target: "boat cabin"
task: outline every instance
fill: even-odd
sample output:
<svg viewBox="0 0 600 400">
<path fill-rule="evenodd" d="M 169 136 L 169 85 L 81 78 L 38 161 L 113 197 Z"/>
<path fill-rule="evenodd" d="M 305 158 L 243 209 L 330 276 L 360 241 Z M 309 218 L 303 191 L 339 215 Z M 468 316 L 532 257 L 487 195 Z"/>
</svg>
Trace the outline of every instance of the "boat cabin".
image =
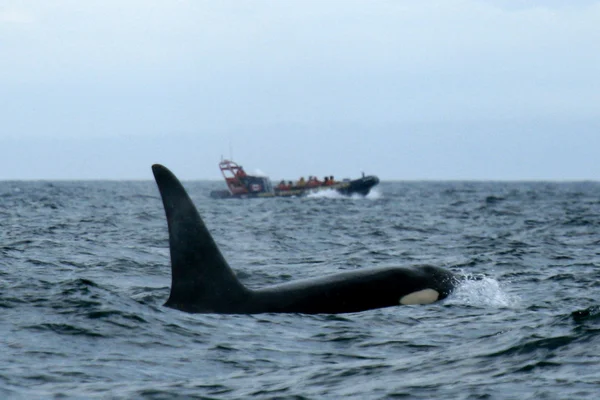
<svg viewBox="0 0 600 400">
<path fill-rule="evenodd" d="M 243 167 L 232 161 L 228 160 L 223 160 L 218 164 L 230 192 L 233 196 L 247 194 L 270 193 L 273 191 L 269 178 L 249 175 L 244 171 Z"/>
</svg>

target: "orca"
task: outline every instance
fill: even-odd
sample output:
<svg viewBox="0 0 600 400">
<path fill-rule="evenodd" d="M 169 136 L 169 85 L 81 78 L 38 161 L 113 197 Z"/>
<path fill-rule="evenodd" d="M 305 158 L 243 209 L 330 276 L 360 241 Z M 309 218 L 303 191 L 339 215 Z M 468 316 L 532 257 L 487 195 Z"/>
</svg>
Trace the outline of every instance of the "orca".
<svg viewBox="0 0 600 400">
<path fill-rule="evenodd" d="M 429 304 L 447 297 L 455 287 L 458 278 L 448 270 L 432 266 L 406 267 L 394 267 L 374 269 L 363 269 L 311 279 L 294 281 L 259 289 L 251 289 L 241 283 L 223 256 L 189 196 L 177 177 L 168 168 L 156 163 L 151 167 L 162 198 L 168 226 L 172 276 L 170 295 L 164 306 L 191 313 L 242 314 L 272 313 L 340 314 L 401 305 Z"/>
</svg>

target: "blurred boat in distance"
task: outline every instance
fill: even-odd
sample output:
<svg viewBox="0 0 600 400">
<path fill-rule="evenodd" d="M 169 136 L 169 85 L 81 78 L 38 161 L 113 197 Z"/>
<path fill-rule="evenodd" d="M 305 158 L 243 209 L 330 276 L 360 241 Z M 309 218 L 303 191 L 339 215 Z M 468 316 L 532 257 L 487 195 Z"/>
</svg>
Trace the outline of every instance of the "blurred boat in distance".
<svg viewBox="0 0 600 400">
<path fill-rule="evenodd" d="M 230 160 L 223 160 L 218 164 L 227 186 L 227 190 L 219 190 L 211 191 L 210 197 L 215 199 L 238 198 L 292 197 L 299 197 L 322 191 L 333 190 L 343 195 L 350 196 L 354 194 L 367 195 L 373 187 L 380 183 L 377 176 L 363 176 L 357 179 L 345 179 L 341 181 L 336 181 L 333 176 L 325 177 L 322 181 L 315 177 L 310 177 L 306 180 L 302 178 L 295 182 L 282 180 L 279 184 L 273 185 L 268 177 L 250 175 L 245 172 L 242 166 Z"/>
</svg>

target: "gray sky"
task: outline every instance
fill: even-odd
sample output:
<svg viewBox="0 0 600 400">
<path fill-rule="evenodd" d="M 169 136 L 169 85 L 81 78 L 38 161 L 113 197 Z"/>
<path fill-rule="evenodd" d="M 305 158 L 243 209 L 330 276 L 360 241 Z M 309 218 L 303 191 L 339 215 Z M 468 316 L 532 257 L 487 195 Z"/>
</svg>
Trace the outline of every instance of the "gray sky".
<svg viewBox="0 0 600 400">
<path fill-rule="evenodd" d="M 152 179 L 150 164 L 160 161 L 184 179 L 217 179 L 220 156 L 231 155 L 250 172 L 261 170 L 274 179 L 314 175 L 358 176 L 362 170 L 386 179 L 600 179 L 600 1 L 496 0 L 382 0 L 378 1 L 288 0 L 255 1 L 91 0 L 0 0 L 0 179 Z"/>
</svg>

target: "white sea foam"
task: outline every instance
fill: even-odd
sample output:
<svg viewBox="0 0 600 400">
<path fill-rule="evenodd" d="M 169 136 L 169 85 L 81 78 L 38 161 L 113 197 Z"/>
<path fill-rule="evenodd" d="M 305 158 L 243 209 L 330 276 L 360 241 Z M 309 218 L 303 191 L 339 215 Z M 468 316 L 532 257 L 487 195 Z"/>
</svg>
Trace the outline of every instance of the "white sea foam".
<svg viewBox="0 0 600 400">
<path fill-rule="evenodd" d="M 327 189 L 329 190 L 324 190 L 312 192 L 307 195 L 308 198 L 318 198 L 337 199 L 341 199 L 347 197 L 332 189 Z"/>
<path fill-rule="evenodd" d="M 350 199 L 359 200 L 364 199 L 375 200 L 384 197 L 378 189 L 372 189 L 369 194 L 365 196 L 355 193 L 350 196 L 346 196 L 340 193 L 333 189 L 327 189 L 329 190 L 324 190 L 312 192 L 307 195 L 308 198 L 315 198 L 338 199 Z"/>
<path fill-rule="evenodd" d="M 268 177 L 268 174 L 259 169 L 255 169 L 252 174 L 254 176 L 264 177 Z"/>
<path fill-rule="evenodd" d="M 467 279 L 463 281 L 447 299 L 447 303 L 454 304 L 502 308 L 515 308 L 519 306 L 521 299 L 516 295 L 508 293 L 501 283 L 497 280 L 492 278 L 486 277 L 475 279 L 470 279 L 467 275 Z"/>
<path fill-rule="evenodd" d="M 365 197 L 370 200 L 375 200 L 383 198 L 383 194 L 380 190 L 379 188 L 373 188 L 373 190 L 372 188 L 367 196 L 365 196 Z"/>
</svg>

